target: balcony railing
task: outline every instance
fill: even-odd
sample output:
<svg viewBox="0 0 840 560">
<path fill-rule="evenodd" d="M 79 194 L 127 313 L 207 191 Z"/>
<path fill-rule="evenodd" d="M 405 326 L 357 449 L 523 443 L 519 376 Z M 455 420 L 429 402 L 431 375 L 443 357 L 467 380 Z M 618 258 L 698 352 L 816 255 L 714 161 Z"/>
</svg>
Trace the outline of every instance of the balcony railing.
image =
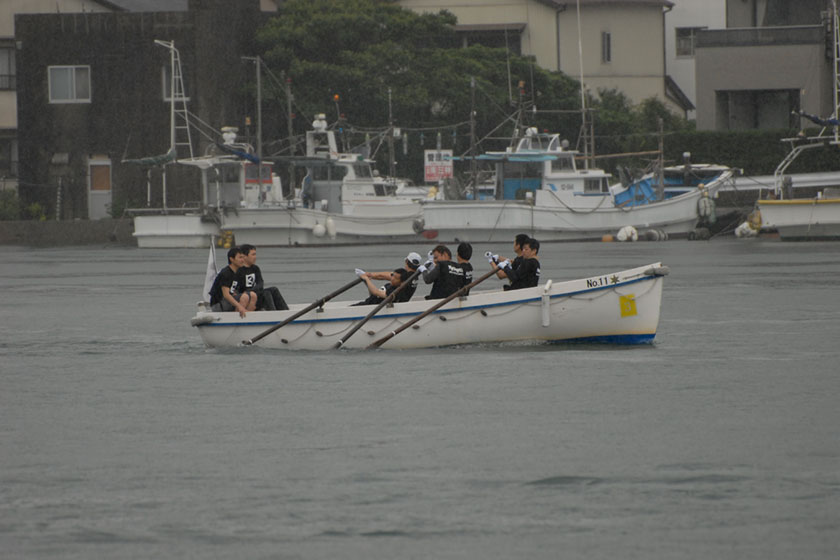
<svg viewBox="0 0 840 560">
<path fill-rule="evenodd" d="M 696 48 L 713 47 L 748 46 L 765 46 L 803 44 L 820 44 L 825 41 L 826 31 L 825 27 L 817 25 L 813 26 L 768 27 L 762 28 L 737 28 L 717 30 L 703 30 L 699 32 L 697 37 Z"/>
</svg>

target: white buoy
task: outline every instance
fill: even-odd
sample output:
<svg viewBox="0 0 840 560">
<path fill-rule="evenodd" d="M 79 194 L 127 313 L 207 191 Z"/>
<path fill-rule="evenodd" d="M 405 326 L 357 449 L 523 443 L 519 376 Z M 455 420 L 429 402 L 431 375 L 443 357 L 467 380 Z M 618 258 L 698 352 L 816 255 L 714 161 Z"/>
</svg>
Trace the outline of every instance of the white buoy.
<svg viewBox="0 0 840 560">
<path fill-rule="evenodd" d="M 326 232 L 326 229 L 324 225 L 319 223 L 316 223 L 313 227 L 312 232 L 314 236 L 319 238 L 324 236 Z"/>
<path fill-rule="evenodd" d="M 327 217 L 325 224 L 325 230 L 327 234 L 331 239 L 335 239 L 336 235 L 336 227 L 334 221 L 331 217 Z"/>
<path fill-rule="evenodd" d="M 632 226 L 623 226 L 618 232 L 616 236 L 616 240 L 621 242 L 628 241 L 638 241 L 638 233 L 636 229 Z"/>
</svg>

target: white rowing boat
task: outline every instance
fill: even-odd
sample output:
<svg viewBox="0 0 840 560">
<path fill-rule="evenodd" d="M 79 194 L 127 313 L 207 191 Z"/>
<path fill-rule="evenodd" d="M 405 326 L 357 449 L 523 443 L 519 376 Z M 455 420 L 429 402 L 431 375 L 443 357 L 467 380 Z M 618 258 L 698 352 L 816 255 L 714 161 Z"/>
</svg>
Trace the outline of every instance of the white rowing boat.
<svg viewBox="0 0 840 560">
<path fill-rule="evenodd" d="M 466 344 L 528 341 L 633 344 L 652 343 L 659 323 L 663 278 L 669 271 L 658 262 L 647 266 L 592 277 L 555 283 L 550 280 L 538 287 L 509 291 L 473 291 L 469 296 L 454 299 L 383 344 L 382 348 L 399 349 L 433 347 Z M 268 311 L 250 312 L 242 319 L 237 312 L 214 312 L 202 307 L 191 321 L 207 346 L 221 348 L 237 347 L 247 341 L 259 339 L 257 345 L 271 348 L 315 350 L 330 350 L 371 310 L 370 306 L 351 306 L 352 302 L 326 302 L 262 338 L 261 334 L 310 306 L 303 304 L 294 305 L 287 311 Z M 419 299 L 384 308 L 343 344 L 344 347 L 362 349 L 387 336 L 428 310 L 436 302 Z"/>
</svg>

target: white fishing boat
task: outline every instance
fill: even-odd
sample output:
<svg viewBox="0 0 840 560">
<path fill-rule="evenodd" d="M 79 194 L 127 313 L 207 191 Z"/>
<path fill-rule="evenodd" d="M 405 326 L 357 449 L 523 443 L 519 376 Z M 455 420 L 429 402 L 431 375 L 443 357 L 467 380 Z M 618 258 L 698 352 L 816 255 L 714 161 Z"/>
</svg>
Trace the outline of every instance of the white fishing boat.
<svg viewBox="0 0 840 560">
<path fill-rule="evenodd" d="M 781 240 L 792 241 L 823 240 L 840 240 L 840 188 L 826 188 L 813 198 L 805 198 L 766 200 L 757 201 L 763 229 L 773 230 L 777 232 Z"/>
<path fill-rule="evenodd" d="M 390 242 L 408 242 L 420 239 L 415 223 L 421 218 L 422 208 L 416 196 L 397 195 L 398 184 L 384 180 L 374 175 L 370 160 L 357 153 L 339 153 L 334 131 L 327 128 L 326 117 L 322 114 L 317 116 L 306 136 L 306 156 L 284 158 L 289 164 L 308 170 L 300 189 L 295 189 L 295 197 L 277 202 L 261 200 L 258 204 L 246 204 L 221 216 L 221 229 L 233 232 L 237 242 L 265 246 L 303 245 L 366 244 Z"/>
<path fill-rule="evenodd" d="M 199 124 L 190 120 L 178 51 L 171 42 L 155 41 L 170 50 L 172 75 L 170 97 L 170 148 L 166 155 L 123 161 L 163 169 L 162 208 L 150 208 L 151 190 L 148 186 L 147 207 L 126 210 L 134 219 L 134 236 L 139 247 L 158 248 L 185 247 L 206 247 L 210 239 L 231 231 L 236 242 L 265 246 L 357 244 L 376 244 L 420 240 L 421 196 L 403 181 L 381 178 L 374 174 L 370 160 L 357 153 L 339 153 L 334 130 L 328 129 L 324 115 L 317 115 L 312 130 L 306 133 L 306 154 L 267 161 L 250 145 L 236 140 L 236 128 L 226 127 L 219 131 L 199 130 L 211 141 L 204 156 L 194 157 L 190 130 Z M 193 166 L 201 170 L 201 200 L 189 208 L 168 208 L 166 204 L 166 168 L 173 164 Z M 285 194 L 273 165 L 281 162 L 308 170 L 300 189 L 291 184 Z"/>
<path fill-rule="evenodd" d="M 832 33 L 834 69 L 834 110 L 830 117 L 824 119 L 798 110 L 799 117 L 806 118 L 823 127 L 818 136 L 809 138 L 804 142 L 802 137 L 783 139 L 790 144 L 791 150 L 777 167 L 774 174 L 774 191 L 771 199 L 758 199 L 757 206 L 761 221 L 761 230 L 777 231 L 781 240 L 795 241 L 802 240 L 833 240 L 840 239 L 840 187 L 836 186 L 827 187 L 808 198 L 793 198 L 792 182 L 785 174 L 786 170 L 797 157 L 804 151 L 829 145 L 836 146 L 840 145 L 840 77 L 838 73 L 840 58 L 840 20 L 838 16 L 837 2 L 833 0 L 829 14 Z"/>
<path fill-rule="evenodd" d="M 346 338 L 371 310 L 371 306 L 352 306 L 352 302 L 319 301 L 309 305 L 292 305 L 288 311 L 260 311 L 248 313 L 244 318 L 235 312 L 212 312 L 203 305 L 191 321 L 207 346 L 219 348 L 234 347 L 250 343 L 276 349 L 326 350 L 338 347 L 362 349 L 380 343 L 382 348 L 399 349 L 508 342 L 575 342 L 625 344 L 652 343 L 656 334 L 659 321 L 663 279 L 669 270 L 658 262 L 650 265 L 617 272 L 562 282 L 548 281 L 538 287 L 508 291 L 499 290 L 479 291 L 474 288 L 467 297 L 455 298 L 429 314 L 433 302 L 421 299 L 384 307 L 351 336 Z"/>
<path fill-rule="evenodd" d="M 424 202 L 423 218 L 425 229 L 437 232 L 438 238 L 445 241 L 466 240 L 474 242 L 510 239 L 518 233 L 527 233 L 543 241 L 567 241 L 600 239 L 606 234 L 614 234 L 627 225 L 640 231 L 655 230 L 673 237 L 687 237 L 697 226 L 700 218 L 711 218 L 716 192 L 734 176 L 736 170 L 723 166 L 697 166 L 703 173 L 697 176 L 690 164 L 670 168 L 669 183 L 661 182 L 652 173 L 628 185 L 613 184 L 611 175 L 600 169 L 578 169 L 575 157 L 579 153 L 568 149 L 558 134 L 544 134 L 530 127 L 514 149 L 502 152 L 490 152 L 476 157 L 479 161 L 492 162 L 496 167 L 495 200 L 430 200 Z M 673 192 L 680 177 L 686 178 L 683 191 Z"/>
</svg>

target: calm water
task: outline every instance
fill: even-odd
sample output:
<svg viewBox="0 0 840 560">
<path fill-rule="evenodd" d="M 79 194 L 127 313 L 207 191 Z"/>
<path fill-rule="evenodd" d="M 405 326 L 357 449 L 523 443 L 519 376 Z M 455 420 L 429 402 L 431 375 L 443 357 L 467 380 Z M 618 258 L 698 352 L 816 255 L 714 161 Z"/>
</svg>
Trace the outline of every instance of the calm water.
<svg viewBox="0 0 840 560">
<path fill-rule="evenodd" d="M 298 353 L 245 348 L 229 351 L 206 350 L 188 323 L 200 294 L 207 257 L 205 250 L 69 249 L 0 248 L 3 310 L 0 319 L 0 546 L 3 558 L 380 558 L 793 559 L 837 558 L 840 553 L 840 320 L 840 244 L 725 239 L 708 242 L 543 245 L 543 278 L 564 279 L 603 273 L 660 260 L 669 265 L 659 333 L 653 346 L 622 348 L 587 346 L 489 346 L 409 351 Z M 261 249 L 259 261 L 269 284 L 278 284 L 288 301 L 311 301 L 352 279 L 353 268 L 389 269 L 413 248 L 424 254 L 430 247 L 393 246 L 381 248 Z M 477 256 L 489 248 L 509 254 L 508 245 L 476 246 Z"/>
</svg>

